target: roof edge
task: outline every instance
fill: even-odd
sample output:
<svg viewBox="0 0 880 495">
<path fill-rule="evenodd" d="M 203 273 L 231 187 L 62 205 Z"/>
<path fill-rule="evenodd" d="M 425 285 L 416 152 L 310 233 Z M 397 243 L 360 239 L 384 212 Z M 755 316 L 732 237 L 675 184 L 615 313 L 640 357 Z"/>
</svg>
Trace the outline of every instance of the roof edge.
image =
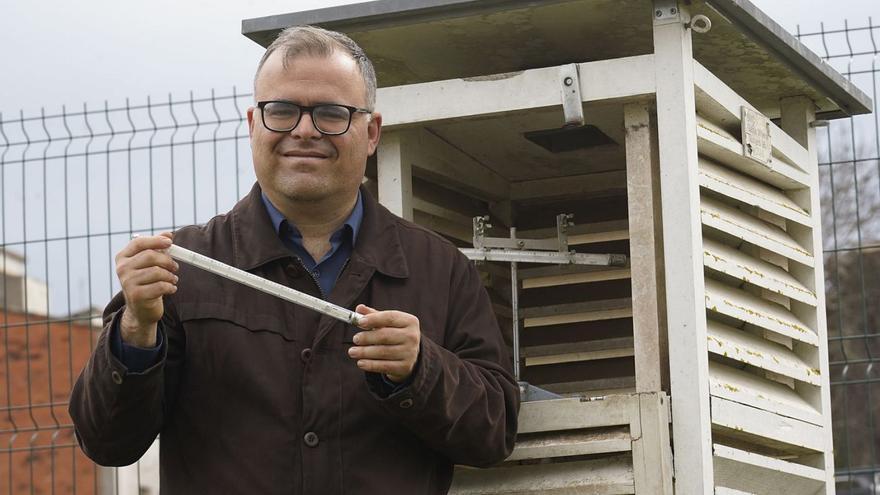
<svg viewBox="0 0 880 495">
<path fill-rule="evenodd" d="M 372 1 L 283 14 L 243 19 L 241 26 L 242 34 L 265 47 L 271 43 L 274 33 L 291 25 L 312 24 L 343 31 L 348 28 L 373 29 L 421 21 L 452 18 L 469 15 L 482 11 L 493 11 L 499 8 L 520 8 L 532 5 L 545 5 L 549 2 L 560 2 L 564 0 L 375 0 Z M 829 112 L 824 115 L 836 117 L 872 113 L 874 103 L 868 96 L 748 0 L 704 0 L 707 4 L 739 26 L 742 32 L 764 47 L 784 64 L 840 107 L 840 112 Z"/>
<path fill-rule="evenodd" d="M 842 113 L 828 113 L 828 117 L 839 117 L 871 113 L 873 109 L 873 102 L 868 96 L 776 22 L 748 0 L 705 0 L 720 13 L 741 26 L 745 34 L 749 35 L 755 42 L 763 44 L 768 50 L 794 71 L 825 94 L 840 107 Z"/>
<path fill-rule="evenodd" d="M 268 33 L 294 25 L 314 25 L 337 30 L 343 30 L 347 27 L 354 26 L 361 28 L 374 29 L 380 27 L 388 27 L 403 23 L 410 23 L 417 19 L 423 21 L 452 18 L 471 15 L 483 11 L 487 12 L 497 10 L 499 6 L 506 8 L 520 8 L 532 5 L 538 6 L 565 0 L 375 0 L 372 1 L 283 14 L 251 18 L 242 20 L 242 34 L 265 47 L 272 41 Z"/>
</svg>

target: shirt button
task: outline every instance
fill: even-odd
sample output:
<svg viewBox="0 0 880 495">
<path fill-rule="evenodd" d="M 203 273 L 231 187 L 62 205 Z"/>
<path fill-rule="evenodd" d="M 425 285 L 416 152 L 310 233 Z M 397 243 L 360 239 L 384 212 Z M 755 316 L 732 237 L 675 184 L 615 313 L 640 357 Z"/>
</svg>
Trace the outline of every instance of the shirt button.
<svg viewBox="0 0 880 495">
<path fill-rule="evenodd" d="M 114 383 L 118 385 L 123 383 L 123 379 L 121 375 L 118 371 L 114 370 L 111 373 L 111 378 Z"/>
<path fill-rule="evenodd" d="M 312 357 L 312 351 L 310 348 L 306 348 L 301 351 L 301 360 L 305 363 L 309 363 Z"/>
<path fill-rule="evenodd" d="M 319 441 L 318 435 L 314 432 L 309 431 L 304 436 L 304 443 L 309 447 L 315 447 L 318 445 Z"/>
<path fill-rule="evenodd" d="M 410 398 L 406 398 L 399 403 L 399 407 L 403 409 L 408 409 L 412 407 L 413 405 L 413 400 Z"/>
</svg>

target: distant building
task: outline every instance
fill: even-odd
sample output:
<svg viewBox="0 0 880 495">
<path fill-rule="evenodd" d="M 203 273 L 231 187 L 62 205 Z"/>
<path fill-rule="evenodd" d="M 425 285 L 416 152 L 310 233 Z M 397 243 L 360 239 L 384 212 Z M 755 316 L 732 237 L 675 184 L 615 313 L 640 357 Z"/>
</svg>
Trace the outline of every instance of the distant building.
<svg viewBox="0 0 880 495">
<path fill-rule="evenodd" d="M 5 249 L 0 248 L 0 274 L 2 274 L 2 281 L 0 281 L 0 307 L 10 312 L 25 313 L 42 316 L 48 316 L 48 291 L 45 283 L 30 277 L 26 276 L 25 260 L 22 255 Z"/>
</svg>

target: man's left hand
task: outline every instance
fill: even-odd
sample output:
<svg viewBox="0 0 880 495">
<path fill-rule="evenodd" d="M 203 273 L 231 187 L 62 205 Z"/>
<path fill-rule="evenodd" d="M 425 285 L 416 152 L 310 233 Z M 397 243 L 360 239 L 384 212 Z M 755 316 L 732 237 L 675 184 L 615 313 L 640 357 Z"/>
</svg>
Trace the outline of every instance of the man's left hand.
<svg viewBox="0 0 880 495">
<path fill-rule="evenodd" d="M 403 383 L 410 377 L 417 361 L 420 347 L 420 328 L 418 318 L 413 315 L 399 311 L 379 311 L 364 305 L 358 305 L 355 311 L 363 316 L 359 326 L 365 330 L 358 333 L 353 338 L 355 345 L 349 349 L 349 356 L 357 361 L 357 366 L 365 371 L 383 374 L 394 383 Z"/>
</svg>

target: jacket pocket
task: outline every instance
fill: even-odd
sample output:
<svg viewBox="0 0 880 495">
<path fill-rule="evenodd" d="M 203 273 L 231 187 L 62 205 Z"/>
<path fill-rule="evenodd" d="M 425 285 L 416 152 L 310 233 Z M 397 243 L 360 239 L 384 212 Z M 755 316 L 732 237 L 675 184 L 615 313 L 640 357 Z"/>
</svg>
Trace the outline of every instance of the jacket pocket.
<svg viewBox="0 0 880 495">
<path fill-rule="evenodd" d="M 186 330 L 209 330 L 213 327 L 218 328 L 231 325 L 255 333 L 269 333 L 277 335 L 287 341 L 293 342 L 297 340 L 295 331 L 279 315 L 256 311 L 250 303 L 244 307 L 216 302 L 177 302 L 178 317 Z"/>
<path fill-rule="evenodd" d="M 181 377 L 179 396 L 188 398 L 186 408 L 193 418 L 207 410 L 223 425 L 232 425 L 243 417 L 260 424 L 256 417 L 270 423 L 280 417 L 292 417 L 297 409 L 298 394 L 294 394 L 300 375 L 299 345 L 293 337 L 294 332 L 285 326 L 281 316 L 261 312 L 251 304 L 244 308 L 213 302 L 186 302 L 177 304 L 178 315 L 186 340 L 185 355 Z"/>
</svg>

